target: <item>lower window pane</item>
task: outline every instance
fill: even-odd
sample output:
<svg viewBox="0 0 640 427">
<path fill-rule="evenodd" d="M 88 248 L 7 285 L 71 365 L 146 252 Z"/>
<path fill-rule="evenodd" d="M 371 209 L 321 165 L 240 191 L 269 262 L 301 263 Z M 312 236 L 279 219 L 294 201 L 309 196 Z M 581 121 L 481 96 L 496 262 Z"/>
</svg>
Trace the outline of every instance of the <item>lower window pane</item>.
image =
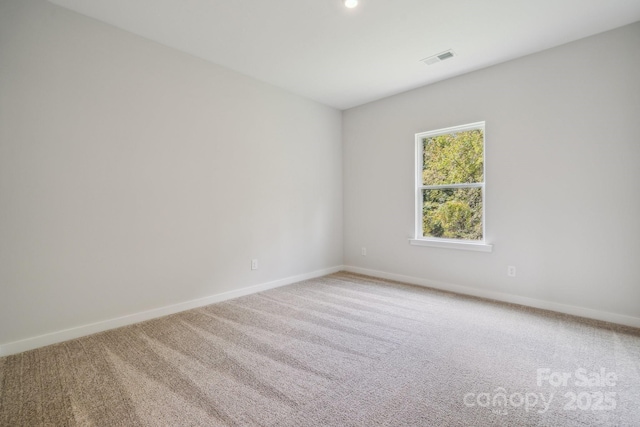
<svg viewBox="0 0 640 427">
<path fill-rule="evenodd" d="M 423 236 L 428 237 L 474 240 L 483 240 L 482 216 L 483 212 L 482 188 L 459 188 L 453 189 L 423 190 Z"/>
</svg>

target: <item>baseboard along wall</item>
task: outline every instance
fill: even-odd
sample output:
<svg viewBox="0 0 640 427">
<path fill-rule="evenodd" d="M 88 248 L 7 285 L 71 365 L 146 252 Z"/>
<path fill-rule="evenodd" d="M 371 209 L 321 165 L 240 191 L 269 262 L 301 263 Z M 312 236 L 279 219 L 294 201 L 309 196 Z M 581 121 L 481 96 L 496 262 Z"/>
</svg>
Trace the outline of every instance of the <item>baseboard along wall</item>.
<svg viewBox="0 0 640 427">
<path fill-rule="evenodd" d="M 0 357 L 18 353 L 104 331 L 216 303 L 318 277 L 343 271 L 411 284 L 466 295 L 484 298 L 567 314 L 602 321 L 633 327 L 640 328 L 640 318 L 558 303 L 494 291 L 485 290 L 382 271 L 368 269 L 352 266 L 337 266 L 247 287 L 210 296 L 116 318 L 63 330 L 0 345 Z"/>
<path fill-rule="evenodd" d="M 503 302 L 515 304 L 586 318 L 608 322 L 638 328 L 640 328 L 640 318 L 592 309 L 564 304 L 505 293 L 475 288 L 415 277 L 352 266 L 344 266 L 343 270 L 348 272 L 386 279 L 441 290 L 472 296 L 490 299 Z"/>
<path fill-rule="evenodd" d="M 0 344 L 0 357 L 18 353 L 105 331 L 180 312 L 224 301 L 259 292 L 334 273 L 343 270 L 343 266 L 337 266 L 320 270 L 304 274 L 289 277 L 269 282 L 209 296 L 175 304 L 120 317 L 67 329 L 8 343 Z"/>
</svg>

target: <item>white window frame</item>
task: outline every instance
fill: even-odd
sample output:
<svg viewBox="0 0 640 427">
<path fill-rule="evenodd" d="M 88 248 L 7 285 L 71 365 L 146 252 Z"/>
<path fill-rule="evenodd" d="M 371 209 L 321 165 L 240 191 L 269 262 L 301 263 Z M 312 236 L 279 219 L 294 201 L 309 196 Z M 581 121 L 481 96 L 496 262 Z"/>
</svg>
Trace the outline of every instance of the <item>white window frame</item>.
<svg viewBox="0 0 640 427">
<path fill-rule="evenodd" d="M 412 245 L 488 252 L 492 252 L 493 245 L 486 243 L 486 232 L 485 227 L 486 205 L 485 191 L 486 179 L 486 140 L 485 121 L 419 133 L 415 134 L 415 170 L 414 174 L 415 182 L 415 229 L 414 238 L 409 240 Z M 425 138 L 477 129 L 481 129 L 483 133 L 483 183 L 436 185 L 424 185 L 422 180 L 423 160 L 423 142 Z M 439 188 L 482 188 L 482 240 L 472 240 L 440 238 L 423 235 L 423 190 Z"/>
</svg>

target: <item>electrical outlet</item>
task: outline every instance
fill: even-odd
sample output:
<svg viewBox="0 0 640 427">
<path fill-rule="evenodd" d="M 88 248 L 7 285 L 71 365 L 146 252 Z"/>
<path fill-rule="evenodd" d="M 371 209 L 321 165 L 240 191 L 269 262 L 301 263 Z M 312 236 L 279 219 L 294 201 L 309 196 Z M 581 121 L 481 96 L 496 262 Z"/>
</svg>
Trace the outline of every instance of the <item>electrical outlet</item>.
<svg viewBox="0 0 640 427">
<path fill-rule="evenodd" d="M 361 254 L 362 256 L 366 256 L 367 254 L 367 249 L 366 247 L 362 247 L 361 250 Z"/>
<path fill-rule="evenodd" d="M 516 267 L 514 266 L 508 266 L 507 269 L 507 275 L 510 277 L 516 277 Z"/>
<path fill-rule="evenodd" d="M 251 270 L 257 270 L 258 268 L 258 260 L 256 259 L 252 259 L 251 262 Z"/>
</svg>

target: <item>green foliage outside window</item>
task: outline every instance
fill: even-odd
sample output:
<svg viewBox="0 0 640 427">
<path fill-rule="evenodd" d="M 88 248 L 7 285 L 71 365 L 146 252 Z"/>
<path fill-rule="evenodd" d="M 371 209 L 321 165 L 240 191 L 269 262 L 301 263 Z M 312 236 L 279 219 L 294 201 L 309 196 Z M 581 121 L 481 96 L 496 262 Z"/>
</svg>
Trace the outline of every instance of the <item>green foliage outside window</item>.
<svg viewBox="0 0 640 427">
<path fill-rule="evenodd" d="M 444 186 L 454 184 L 464 184 L 483 183 L 484 179 L 484 144 L 483 131 L 478 129 L 449 134 L 445 134 L 423 139 L 423 186 Z M 423 236 L 457 239 L 478 240 L 483 239 L 482 214 L 483 210 L 482 187 L 466 188 L 445 188 L 423 189 Z"/>
</svg>

